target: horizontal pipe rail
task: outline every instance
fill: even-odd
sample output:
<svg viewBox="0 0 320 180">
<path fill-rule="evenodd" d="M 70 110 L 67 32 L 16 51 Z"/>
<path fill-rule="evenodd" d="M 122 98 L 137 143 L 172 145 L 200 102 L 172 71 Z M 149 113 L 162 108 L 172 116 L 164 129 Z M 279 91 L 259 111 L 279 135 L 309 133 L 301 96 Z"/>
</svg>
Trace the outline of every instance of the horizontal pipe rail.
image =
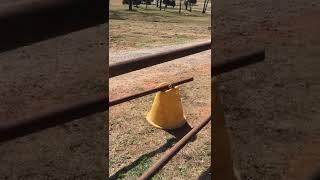
<svg viewBox="0 0 320 180">
<path fill-rule="evenodd" d="M 137 179 L 141 180 L 146 180 L 150 179 L 162 168 L 189 142 L 191 138 L 197 134 L 211 119 L 211 115 L 209 118 L 203 121 L 197 126 L 187 133 L 174 147 L 170 149 L 154 164 L 148 170 L 143 173 L 144 174 Z M 264 60 L 265 58 L 265 54 L 264 50 L 260 50 L 253 53 L 241 56 L 228 60 L 226 60 L 221 63 L 213 63 L 212 68 L 211 66 L 212 76 L 214 76 L 227 72 L 231 71 L 238 68 L 259 62 Z"/>
<path fill-rule="evenodd" d="M 182 84 L 193 81 L 193 78 L 189 78 L 185 79 L 172 83 L 168 85 L 162 85 L 156 88 L 139 93 L 132 95 L 128 95 L 130 96 L 123 97 L 113 100 L 112 99 L 109 103 L 109 107 L 120 104 L 121 103 L 125 102 L 141 97 L 154 93 L 160 91 L 164 91 L 176 86 Z"/>
<path fill-rule="evenodd" d="M 36 42 L 45 40 L 75 31 L 105 23 L 106 23 L 108 18 L 107 14 L 109 1 L 101 0 L 33 0 L 11 1 L 7 0 L 7 2 L 1 3 L 0 10 L 0 52 L 11 50 L 23 46 L 29 45 Z"/>
<path fill-rule="evenodd" d="M 79 102 L 69 104 L 62 106 L 57 107 L 47 111 L 41 112 L 36 112 L 31 114 L 27 117 L 15 120 L 10 121 L 1 119 L 0 123 L 0 142 L 6 141 L 29 134 L 40 131 L 44 129 L 56 126 L 64 123 L 69 122 L 82 117 L 101 112 L 108 110 L 109 100 L 105 94 L 101 94 Z M 232 69 L 246 65 L 248 64 L 242 63 L 236 63 L 239 61 L 246 62 L 247 60 L 243 57 L 241 58 L 236 58 L 229 60 L 225 63 L 213 64 L 212 67 L 216 72 L 224 73 Z M 230 62 L 238 65 L 236 66 L 235 65 L 231 66 L 229 64 Z M 245 56 L 250 59 L 253 61 L 251 56 Z"/>
<path fill-rule="evenodd" d="M 164 155 L 146 171 L 143 173 L 144 174 L 137 179 L 139 180 L 148 180 L 152 177 L 164 166 L 184 147 L 196 134 L 210 122 L 211 118 L 211 116 L 206 119 L 201 121 L 198 125 L 193 128 L 181 139 L 170 149 L 166 151 Z"/>
<path fill-rule="evenodd" d="M 106 95 L 99 95 L 99 96 L 78 102 L 71 104 L 50 109 L 49 111 L 39 112 L 35 112 L 26 117 L 12 121 L 2 121 L 0 124 L 0 142 L 2 142 L 14 139 L 20 137 L 52 127 L 83 117 L 96 113 L 106 111 L 108 108 L 108 99 Z"/>
<path fill-rule="evenodd" d="M 263 50 L 258 50 L 256 52 L 244 55 L 234 58 L 225 60 L 221 62 L 216 61 L 212 64 L 211 69 L 211 76 L 216 76 L 220 74 L 228 72 L 239 68 L 245 66 L 260 62 L 264 60 L 265 58 L 265 51 Z"/>
<path fill-rule="evenodd" d="M 159 64 L 180 58 L 198 53 L 204 51 L 209 50 L 211 47 L 211 41 L 207 42 L 201 43 L 198 44 L 180 48 L 173 50 L 168 51 L 135 58 L 125 61 L 119 63 L 113 64 L 109 66 L 109 78 L 110 78 L 141 69 Z"/>
</svg>

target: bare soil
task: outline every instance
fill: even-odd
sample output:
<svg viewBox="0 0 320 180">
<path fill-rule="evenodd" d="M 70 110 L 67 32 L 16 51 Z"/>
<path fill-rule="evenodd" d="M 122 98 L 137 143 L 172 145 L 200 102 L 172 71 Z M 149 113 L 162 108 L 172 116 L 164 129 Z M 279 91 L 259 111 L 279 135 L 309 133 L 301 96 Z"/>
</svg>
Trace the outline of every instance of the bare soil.
<svg viewBox="0 0 320 180">
<path fill-rule="evenodd" d="M 210 41 L 210 32 L 208 28 L 210 24 L 210 15 L 201 13 L 195 8 L 193 13 L 183 12 L 180 16 L 177 12 L 177 8 L 161 11 L 149 5 L 147 11 L 143 5 L 133 12 L 126 11 L 119 1 L 111 1 L 110 24 L 110 64 L 122 61 L 134 57 L 170 50 L 197 42 Z M 145 117 L 151 106 L 155 94 L 147 96 L 109 108 L 109 173 L 110 179 L 134 179 L 138 177 L 163 155 L 165 151 L 175 144 L 180 139 L 166 131 L 157 129 L 147 123 Z M 194 77 L 194 81 L 180 86 L 180 92 L 184 111 L 188 124 L 192 127 L 211 114 L 210 95 L 210 50 L 201 53 L 176 60 L 113 78 L 109 80 L 109 96 L 110 100 L 127 95 L 133 94 L 156 87 L 163 82 L 172 82 L 183 78 Z M 210 164 L 211 144 L 210 123 L 202 132 L 198 134 L 196 140 L 189 144 L 174 157 L 153 179 L 196 179 L 202 174 L 206 174 Z"/>
<path fill-rule="evenodd" d="M 268 1 L 241 0 L 215 1 L 214 9 L 215 61 L 241 53 L 253 51 L 257 48 L 264 47 L 266 51 L 266 57 L 265 62 L 220 76 L 220 87 L 223 93 L 223 97 L 227 122 L 232 134 L 233 155 L 237 166 L 240 170 L 243 179 L 252 179 L 257 180 L 268 179 L 272 180 L 277 179 L 302 179 L 311 174 L 319 166 L 320 112 L 319 86 L 320 50 L 320 27 L 319 23 L 320 13 L 320 5 L 317 1 L 297 0 Z"/>
<path fill-rule="evenodd" d="M 3 53 L 0 56 L 0 123 L 7 123 L 17 118 L 21 118 L 27 114 L 49 109 L 53 106 L 58 106 L 82 98 L 106 91 L 106 70 L 107 66 L 106 47 L 106 25 L 90 28 L 14 50 Z M 37 133 L 0 144 L 0 179 L 86 179 L 105 179 L 104 159 L 105 139 L 105 123 L 106 117 L 105 113 L 100 113 Z"/>
<path fill-rule="evenodd" d="M 154 95 L 151 95 L 112 107 L 109 111 L 109 171 L 111 178 L 129 179 L 133 179 L 140 175 L 157 160 L 163 155 L 164 151 L 171 147 L 178 139 L 169 133 L 155 128 L 148 124 L 145 118 L 147 112 L 150 110 Z M 187 118 L 188 124 L 192 127 L 210 115 L 211 110 L 210 105 L 211 100 L 210 95 L 210 51 L 206 51 L 201 53 L 167 63 L 159 65 L 125 75 L 113 78 L 109 81 L 110 100 L 127 95 L 133 94 L 156 87 L 163 82 L 172 82 L 183 78 L 194 77 L 194 81 L 180 86 L 181 97 L 185 114 Z M 210 166 L 210 141 L 210 124 L 197 136 L 197 140 L 188 145 L 169 163 L 164 167 L 154 179 L 184 179 L 188 177 L 195 179 Z M 140 51 L 142 54 L 159 52 L 160 48 L 155 50 L 146 49 L 144 53 Z M 121 59 L 121 56 L 115 57 L 111 57 L 111 59 Z M 144 165 L 146 168 L 139 168 Z M 145 158 L 145 162 L 140 160 Z"/>
<path fill-rule="evenodd" d="M 128 11 L 128 5 L 122 5 L 121 0 L 110 0 L 110 7 L 109 15 L 110 21 L 110 46 L 111 51 L 124 51 L 122 50 L 130 51 L 145 48 L 149 48 L 180 44 L 188 43 L 188 42 L 196 40 L 205 40 L 210 38 L 210 30 L 207 29 L 210 25 L 210 5 L 206 14 L 202 14 L 203 1 L 201 0 L 197 3 L 199 5 L 194 7 L 192 12 L 182 10 L 180 15 L 177 7 L 173 8 L 169 7 L 165 10 L 160 11 L 155 5 L 149 5 L 146 9 L 144 5 L 140 5 L 138 8 L 134 7 L 132 11 Z"/>
</svg>

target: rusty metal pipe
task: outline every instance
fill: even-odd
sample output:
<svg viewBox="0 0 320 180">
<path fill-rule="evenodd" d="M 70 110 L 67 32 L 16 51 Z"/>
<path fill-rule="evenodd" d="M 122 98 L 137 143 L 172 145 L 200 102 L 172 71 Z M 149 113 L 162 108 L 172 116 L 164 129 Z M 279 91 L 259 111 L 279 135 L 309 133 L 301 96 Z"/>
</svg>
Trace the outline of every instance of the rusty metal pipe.
<svg viewBox="0 0 320 180">
<path fill-rule="evenodd" d="M 143 173 L 144 174 L 137 179 L 139 180 L 148 180 L 152 177 L 164 166 L 170 161 L 170 159 L 176 155 L 192 138 L 193 137 L 209 122 L 210 122 L 211 118 L 211 116 L 208 117 L 208 118 L 202 121 L 196 126 L 191 130 L 181 139 L 170 149 L 166 151 L 164 155 L 146 171 Z"/>
<path fill-rule="evenodd" d="M 109 100 L 107 95 L 102 94 L 79 102 L 53 108 L 47 111 L 40 112 L 36 112 L 24 118 L 15 120 L 8 122 L 2 121 L 0 124 L 0 142 L 8 141 L 9 140 L 24 136 L 31 133 L 38 132 L 44 129 L 52 127 L 75 120 L 79 118 L 87 116 L 95 113 L 107 111 L 108 107 L 107 103 Z M 133 95 L 117 99 L 109 102 L 109 106 L 113 106 L 133 99 L 137 98 L 159 91 L 168 89 L 172 86 L 175 86 L 192 81 L 193 81 L 193 78 L 189 78 L 179 81 L 175 82 L 169 85 L 160 86 L 160 87 L 140 93 Z"/>
<path fill-rule="evenodd" d="M 249 65 L 263 61 L 265 58 L 265 51 L 263 50 L 259 50 L 253 53 L 247 54 L 234 58 L 225 60 L 221 62 L 217 61 L 213 62 L 212 66 L 211 67 L 211 75 L 212 77 L 224 73 L 237 69 L 241 67 Z"/>
<path fill-rule="evenodd" d="M 177 49 L 150 55 L 140 57 L 131 59 L 126 61 L 110 65 L 109 68 L 109 78 L 110 78 L 141 69 L 159 64 L 180 58 L 198 53 L 203 51 L 208 50 L 211 48 L 211 41 L 207 42 L 201 43 L 194 45 Z"/>
<path fill-rule="evenodd" d="M 185 79 L 169 84 L 170 85 L 163 85 L 156 88 L 139 93 L 132 95 L 128 95 L 130 96 L 123 97 L 113 100 L 112 99 L 109 103 L 109 107 L 120 104 L 121 103 L 125 102 L 141 97 L 154 93 L 160 91 L 164 91 L 176 86 L 182 84 L 193 81 L 193 77 Z"/>
<path fill-rule="evenodd" d="M 0 122 L 0 142 L 2 142 L 10 140 L 30 134 L 48 128 L 74 120 L 83 117 L 96 113 L 106 111 L 108 108 L 108 99 L 105 94 L 101 94 L 101 95 L 78 102 L 71 104 L 66 105 L 53 108 L 47 111 L 41 112 L 36 112 L 26 117 L 19 119 L 8 121 L 9 120 L 4 121 L 4 120 Z"/>
<path fill-rule="evenodd" d="M 0 142 L 10 140 L 19 137 L 48 128 L 61 124 L 86 116 L 96 113 L 105 111 L 108 109 L 109 101 L 108 97 L 104 94 L 102 94 L 82 101 L 62 106 L 57 107 L 47 111 L 40 113 L 36 112 L 27 117 L 11 121 L 0 121 Z M 256 62 L 261 61 L 264 57 L 264 53 L 259 52 L 254 54 L 250 56 L 243 56 L 239 58 L 235 58 L 224 63 L 214 64 L 212 66 L 213 75 L 220 74 L 237 68 L 243 66 Z M 133 97 L 126 97 L 122 100 L 118 100 L 118 103 L 126 99 L 129 100 Z M 113 103 L 118 104 L 115 100 Z"/>
<path fill-rule="evenodd" d="M 99 0 L 34 0 L 12 1 L 7 0 L 7 2 L 2 2 L 0 8 L 0 37 L 1 41 L 0 46 L 0 52 L 14 49 L 23 46 L 29 45 L 33 43 L 69 33 L 75 31 L 94 26 L 107 22 L 108 18 L 107 14 L 108 10 L 109 1 Z"/>
</svg>

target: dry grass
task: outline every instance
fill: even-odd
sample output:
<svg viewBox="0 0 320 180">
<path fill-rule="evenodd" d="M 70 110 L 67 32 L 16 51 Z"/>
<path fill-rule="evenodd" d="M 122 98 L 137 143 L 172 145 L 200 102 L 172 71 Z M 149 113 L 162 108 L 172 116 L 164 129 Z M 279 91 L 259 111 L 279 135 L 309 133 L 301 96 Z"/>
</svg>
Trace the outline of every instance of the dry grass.
<svg viewBox="0 0 320 180">
<path fill-rule="evenodd" d="M 132 12 L 127 11 L 127 6 L 123 6 L 119 1 L 111 1 L 110 20 L 110 32 L 111 51 L 131 50 L 149 47 L 157 47 L 170 44 L 178 44 L 193 41 L 206 40 L 210 39 L 210 32 L 208 28 L 210 25 L 210 14 L 202 14 L 197 8 L 201 10 L 202 2 L 199 2 L 199 7 L 193 9 L 192 13 L 183 11 L 181 15 L 178 14 L 178 10 L 168 9 L 165 11 L 160 11 L 150 6 L 146 10 L 144 5 Z M 112 179 L 135 179 L 139 176 L 164 154 L 165 151 L 176 143 L 175 137 L 165 131 L 154 128 L 147 123 L 145 116 L 149 109 L 153 100 L 154 95 L 150 95 L 111 108 L 109 112 L 109 174 Z M 210 53 L 205 52 L 200 55 L 191 56 L 187 59 L 174 61 L 136 72 L 126 75 L 110 79 L 109 87 L 110 91 L 110 99 L 142 91 L 157 86 L 159 82 L 168 81 L 173 81 L 182 78 L 191 76 L 195 77 L 195 81 L 181 86 L 180 90 L 184 110 L 188 123 L 192 126 L 196 125 L 201 120 L 207 117 L 211 113 L 210 104 Z M 211 142 L 210 125 L 207 125 L 204 130 L 197 135 L 197 139 L 189 144 L 178 153 L 153 179 L 195 179 L 210 166 L 210 152 Z"/>
<path fill-rule="evenodd" d="M 134 11 L 127 11 L 128 7 L 118 3 L 121 1 L 111 1 L 111 6 L 109 15 L 110 21 L 110 45 L 111 51 L 115 51 L 125 49 L 136 49 L 144 47 L 154 47 L 171 44 L 184 43 L 195 40 L 207 39 L 210 38 L 210 30 L 207 29 L 210 25 L 210 14 L 201 14 L 203 2 L 199 0 L 199 6 L 195 6 L 192 12 L 182 10 L 181 15 L 178 12 L 177 6 L 175 9 L 169 8 L 165 11 L 161 11 L 153 5 L 149 5 L 147 10 L 144 5 L 134 8 Z"/>
<path fill-rule="evenodd" d="M 109 173 L 115 177 L 122 179 L 130 179 L 135 178 L 140 175 L 149 167 L 163 155 L 164 151 L 171 147 L 177 141 L 172 135 L 162 130 L 159 130 L 149 125 L 145 119 L 145 115 L 149 111 L 154 95 L 142 98 L 117 106 L 111 108 L 110 113 L 110 121 L 109 136 L 110 134 L 109 149 L 110 154 L 109 161 Z M 197 140 L 189 144 L 183 149 L 164 167 L 154 179 L 183 179 L 190 178 L 195 179 L 210 166 L 210 125 L 207 125 L 205 129 L 197 135 Z M 210 113 L 210 94 L 208 93 L 210 88 L 210 78 L 201 75 L 196 81 L 185 85 L 181 86 L 181 96 L 188 123 L 192 126 L 196 125 L 199 121 L 207 117 Z M 200 87 L 201 84 L 207 85 Z"/>
</svg>

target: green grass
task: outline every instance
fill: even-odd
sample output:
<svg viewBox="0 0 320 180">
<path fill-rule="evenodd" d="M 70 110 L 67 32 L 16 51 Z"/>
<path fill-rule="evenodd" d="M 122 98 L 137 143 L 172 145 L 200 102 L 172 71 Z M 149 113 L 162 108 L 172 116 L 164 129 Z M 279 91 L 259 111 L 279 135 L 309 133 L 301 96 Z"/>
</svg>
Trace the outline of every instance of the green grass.
<svg viewBox="0 0 320 180">
<path fill-rule="evenodd" d="M 121 174 L 118 176 L 118 179 L 132 179 L 140 176 L 152 165 L 152 161 L 151 159 L 146 157 L 142 157 L 139 163 L 139 164 L 129 171 L 127 173 Z"/>
</svg>

